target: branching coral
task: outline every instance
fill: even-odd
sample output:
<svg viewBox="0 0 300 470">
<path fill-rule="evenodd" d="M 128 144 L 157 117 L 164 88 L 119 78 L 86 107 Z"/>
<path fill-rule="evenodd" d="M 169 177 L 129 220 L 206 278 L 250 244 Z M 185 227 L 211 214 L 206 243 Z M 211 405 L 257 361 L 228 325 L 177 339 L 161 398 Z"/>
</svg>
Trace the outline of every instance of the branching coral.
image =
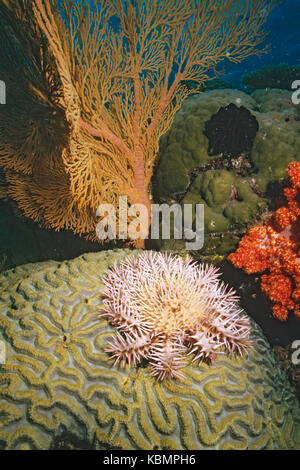
<svg viewBox="0 0 300 470">
<path fill-rule="evenodd" d="M 1 166 L 8 172 L 13 172 L 13 186 L 9 194 L 21 205 L 25 215 L 38 219 L 40 223 L 58 229 L 76 227 L 77 232 L 91 237 L 95 236 L 95 217 L 82 218 L 82 211 L 94 214 L 100 203 L 111 203 L 117 208 L 118 196 L 127 196 L 129 205 L 143 203 L 149 210 L 150 202 L 149 186 L 157 156 L 159 139 L 169 128 L 177 111 L 187 96 L 196 91 L 185 84 L 192 80 L 201 87 L 224 58 L 237 63 L 252 54 L 260 54 L 266 50 L 262 45 L 265 36 L 262 27 L 278 0 L 262 0 L 239 2 L 232 0 L 221 1 L 149 0 L 100 0 L 92 5 L 85 0 L 80 3 L 54 0 L 7 0 L 0 4 L 1 76 L 8 84 L 8 104 L 0 117 L 0 146 Z M 57 182 L 57 191 L 60 209 L 49 203 L 45 195 L 45 186 L 41 186 L 37 180 L 40 174 L 48 174 L 60 171 L 62 177 Z M 36 207 L 36 197 L 30 191 L 31 185 L 40 195 L 39 208 Z M 24 175 L 29 179 L 24 193 Z"/>
<path fill-rule="evenodd" d="M 184 353 L 187 348 L 195 355 L 194 360 L 213 359 L 216 354 L 225 353 L 221 350 L 226 347 L 230 352 L 236 350 L 241 354 L 247 350 L 251 343 L 249 336 L 250 328 L 249 319 L 245 316 L 241 316 L 236 304 L 237 298 L 232 290 L 226 290 L 226 286 L 217 279 L 221 275 L 214 266 L 196 265 L 190 258 L 184 259 L 171 255 L 154 252 L 147 252 L 136 258 L 129 258 L 109 272 L 104 282 L 104 316 L 120 331 L 107 349 L 115 359 L 115 363 L 131 364 L 135 365 L 144 358 L 148 359 L 152 367 L 152 374 L 161 380 L 167 377 L 182 377 L 179 370 L 185 365 Z"/>
<path fill-rule="evenodd" d="M 300 317 L 300 234 L 299 230 L 300 216 L 300 162 L 292 162 L 287 169 L 290 184 L 283 190 L 287 202 L 285 206 L 279 208 L 266 222 L 264 226 L 257 226 L 250 229 L 248 233 L 241 241 L 238 250 L 227 257 L 237 268 L 242 268 L 248 273 L 269 271 L 261 276 L 261 287 L 263 291 L 273 304 L 273 315 L 281 321 L 287 320 L 289 310 L 294 312 L 295 316 Z"/>
</svg>

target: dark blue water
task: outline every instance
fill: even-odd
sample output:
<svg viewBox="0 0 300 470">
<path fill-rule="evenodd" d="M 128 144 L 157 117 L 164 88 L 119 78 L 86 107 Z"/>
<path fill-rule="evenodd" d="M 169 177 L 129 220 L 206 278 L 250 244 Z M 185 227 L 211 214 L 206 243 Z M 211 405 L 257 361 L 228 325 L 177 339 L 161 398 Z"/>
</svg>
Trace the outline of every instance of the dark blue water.
<svg viewBox="0 0 300 470">
<path fill-rule="evenodd" d="M 223 78 L 239 88 L 244 88 L 241 79 L 242 75 L 256 70 L 264 66 L 285 64 L 296 65 L 300 65 L 300 0 L 284 0 L 283 3 L 274 8 L 269 17 L 265 25 L 265 30 L 269 33 L 266 42 L 271 45 L 271 49 L 268 54 L 264 54 L 261 58 L 253 56 L 239 64 L 232 64 L 227 61 L 226 68 L 226 74 Z"/>
</svg>

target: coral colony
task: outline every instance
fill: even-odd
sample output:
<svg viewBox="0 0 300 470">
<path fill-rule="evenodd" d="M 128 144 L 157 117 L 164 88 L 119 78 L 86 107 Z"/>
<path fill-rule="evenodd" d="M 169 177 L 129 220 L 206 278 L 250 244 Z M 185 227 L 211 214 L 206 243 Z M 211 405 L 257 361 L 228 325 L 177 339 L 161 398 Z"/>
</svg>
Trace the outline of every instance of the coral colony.
<svg viewBox="0 0 300 470">
<path fill-rule="evenodd" d="M 248 274 L 269 271 L 261 276 L 261 289 L 273 304 L 273 316 L 282 321 L 287 320 L 289 310 L 294 311 L 295 317 L 300 317 L 300 240 L 299 236 L 300 208 L 300 162 L 291 162 L 287 169 L 289 184 L 284 190 L 286 205 L 278 209 L 266 222 L 264 226 L 256 226 L 250 229 L 242 240 L 236 252 L 229 255 L 228 259 L 238 268 L 243 268 Z"/>
<path fill-rule="evenodd" d="M 39 264 L 32 270 L 32 264 L 24 265 L 0 275 L 0 334 L 7 346 L 7 361 L 1 365 L 0 396 L 1 415 L 0 436 L 1 449 L 53 449 L 53 439 L 63 440 L 61 433 L 64 427 L 79 439 L 87 439 L 94 449 L 152 450 L 241 449 L 300 449 L 300 405 L 260 328 L 251 321 L 251 338 L 254 344 L 246 357 L 223 355 L 220 361 L 199 367 L 191 362 L 184 370 L 186 380 L 157 380 L 150 375 L 150 367 L 131 368 L 130 372 L 111 366 L 112 362 L 104 351 L 108 338 L 113 333 L 107 329 L 107 322 L 95 318 L 95 307 L 104 287 L 99 288 L 99 278 L 107 275 L 107 268 L 133 254 L 128 248 L 86 254 L 75 259 L 61 262 L 51 261 Z M 67 348 L 54 343 L 62 341 L 64 334 L 68 335 Z M 151 264 L 144 263 L 146 269 L 151 270 Z M 198 270 L 189 268 L 192 277 L 192 271 L 197 275 Z M 128 262 L 131 267 L 138 262 Z"/>
<path fill-rule="evenodd" d="M 95 2 L 81 2 L 50 0 L 0 1 L 0 18 L 4 18 L 0 33 L 2 47 L 0 52 L 1 76 L 11 87 L 10 103 L 0 118 L 0 131 L 6 144 L 0 148 L 0 164 L 9 186 L 9 196 L 15 200 L 25 216 L 30 217 L 44 227 L 56 230 L 67 229 L 96 241 L 95 227 L 97 222 L 96 211 L 100 204 L 112 204 L 117 208 L 119 196 L 127 197 L 128 205 L 141 204 L 147 208 L 149 216 L 145 224 L 146 231 L 150 228 L 151 180 L 158 159 L 159 141 L 170 127 L 178 110 L 188 96 L 201 90 L 209 76 L 224 59 L 236 63 L 252 55 L 266 53 L 264 25 L 272 9 L 278 4 L 278 0 L 258 0 L 251 2 L 219 1 L 211 0 L 207 1 L 163 0 L 99 0 Z M 188 89 L 187 81 L 193 81 L 199 87 Z M 136 240 L 135 245 L 144 246 L 144 240 Z"/>
<path fill-rule="evenodd" d="M 198 265 L 189 258 L 185 259 L 172 255 L 150 251 L 142 254 L 138 257 L 128 257 L 119 265 L 110 270 L 104 280 L 105 287 L 103 292 L 104 302 L 102 315 L 113 325 L 118 328 L 117 336 L 109 344 L 106 350 L 114 359 L 116 363 L 135 365 L 143 359 L 149 360 L 152 369 L 151 374 L 161 380 L 167 377 L 182 377 L 180 370 L 186 364 L 184 353 L 194 354 L 193 361 L 212 360 L 226 348 L 230 352 L 236 350 L 242 355 L 251 344 L 250 335 L 250 323 L 248 317 L 242 315 L 236 304 L 237 298 L 233 290 L 228 290 L 219 279 L 220 274 L 215 267 L 207 265 Z"/>
</svg>

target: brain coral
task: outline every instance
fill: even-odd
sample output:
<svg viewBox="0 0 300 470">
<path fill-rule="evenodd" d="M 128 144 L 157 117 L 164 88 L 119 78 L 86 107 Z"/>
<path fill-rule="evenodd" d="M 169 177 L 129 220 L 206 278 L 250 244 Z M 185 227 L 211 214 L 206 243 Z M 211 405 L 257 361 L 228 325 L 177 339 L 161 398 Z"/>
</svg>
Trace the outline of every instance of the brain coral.
<svg viewBox="0 0 300 470">
<path fill-rule="evenodd" d="M 58 262 L 52 261 L 22 266 L 0 274 L 0 336 L 6 347 L 6 362 L 1 365 L 0 390 L 0 447 L 8 449 L 24 448 L 47 449 L 55 435 L 65 430 L 89 439 L 97 448 L 148 449 L 273 449 L 300 448 L 300 406 L 285 376 L 260 329 L 253 324 L 252 329 L 253 348 L 247 358 L 221 356 L 211 365 L 188 364 L 183 370 L 183 379 L 158 383 L 150 374 L 149 365 L 132 369 L 114 368 L 103 347 L 113 330 L 99 315 L 103 276 L 109 267 L 129 254 L 129 250 L 116 250 L 84 255 L 72 261 Z"/>
</svg>

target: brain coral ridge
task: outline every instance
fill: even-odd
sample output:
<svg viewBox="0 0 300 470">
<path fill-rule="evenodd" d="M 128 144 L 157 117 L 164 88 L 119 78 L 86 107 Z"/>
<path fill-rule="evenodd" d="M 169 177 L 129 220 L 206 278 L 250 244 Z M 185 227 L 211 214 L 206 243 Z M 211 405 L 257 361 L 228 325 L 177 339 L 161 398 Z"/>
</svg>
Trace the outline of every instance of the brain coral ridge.
<svg viewBox="0 0 300 470">
<path fill-rule="evenodd" d="M 300 448 L 300 409 L 299 404 L 278 363 L 260 329 L 253 322 L 251 335 L 254 346 L 245 358 L 233 355 L 220 357 L 211 365 L 188 362 L 183 371 L 183 380 L 173 379 L 161 383 L 151 376 L 149 365 L 129 369 L 113 367 L 113 362 L 105 352 L 105 345 L 115 330 L 98 314 L 102 303 L 103 278 L 108 269 L 128 255 L 137 253 L 129 250 L 115 250 L 83 255 L 76 259 L 59 263 L 54 261 L 25 265 L 0 274 L 0 338 L 6 347 L 6 360 L 0 367 L 0 449 L 48 449 L 54 437 L 67 430 L 81 438 L 87 438 L 98 449 L 289 449 Z"/>
</svg>

